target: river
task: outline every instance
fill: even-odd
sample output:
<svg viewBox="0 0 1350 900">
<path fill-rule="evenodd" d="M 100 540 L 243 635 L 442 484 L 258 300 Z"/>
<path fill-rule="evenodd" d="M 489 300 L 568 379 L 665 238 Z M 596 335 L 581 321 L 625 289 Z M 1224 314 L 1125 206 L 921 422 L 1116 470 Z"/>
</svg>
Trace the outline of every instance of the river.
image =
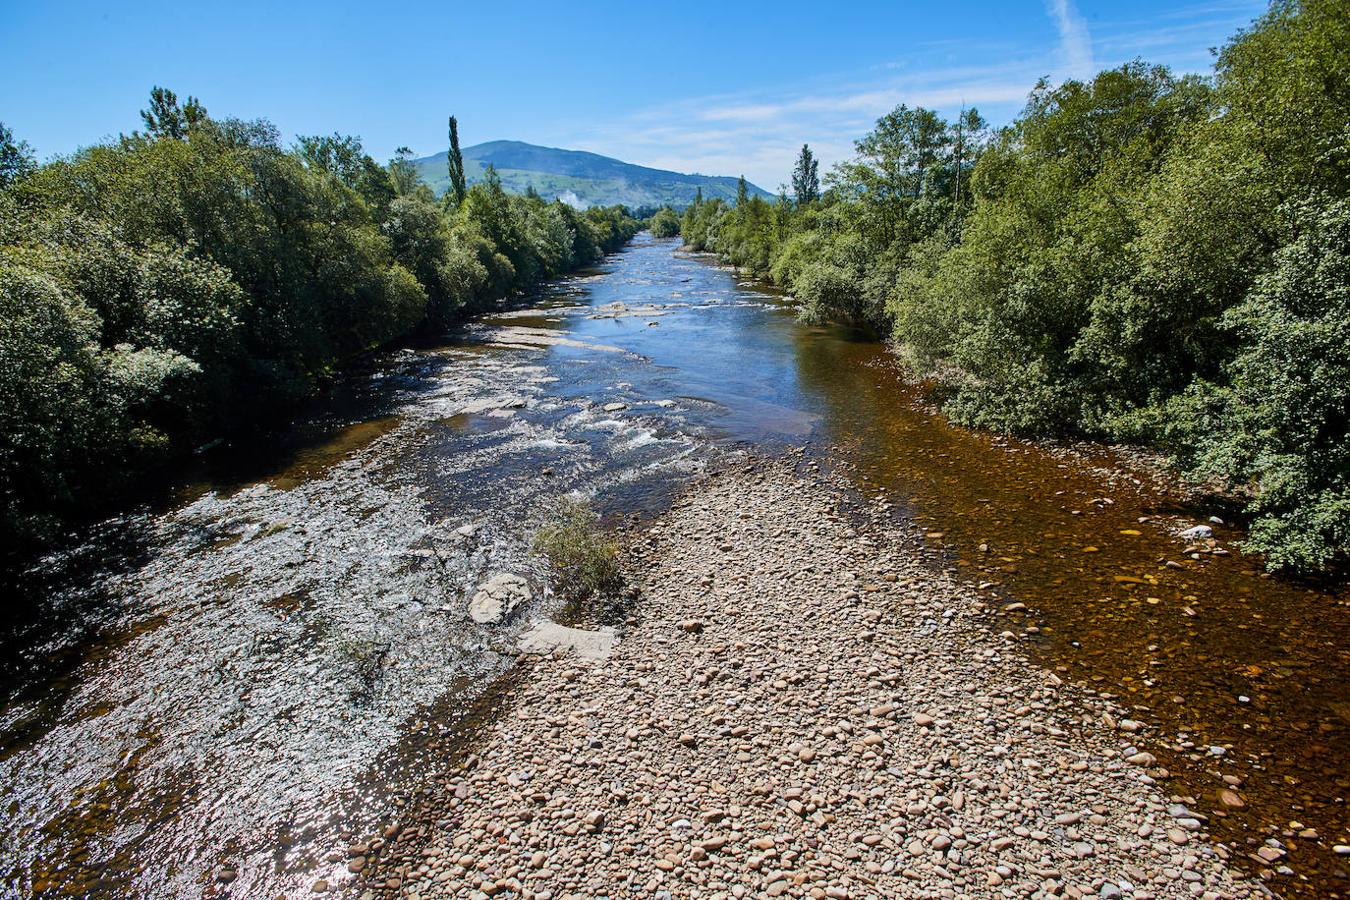
<svg viewBox="0 0 1350 900">
<path fill-rule="evenodd" d="M 996 602 L 1027 604 L 990 622 L 1012 633 L 1031 658 L 1130 706 L 1174 785 L 1280 894 L 1318 896 L 1346 890 L 1346 862 L 1331 845 L 1350 842 L 1345 796 L 1350 787 L 1350 597 L 1269 577 L 1233 547 L 1241 533 L 1215 524 L 1216 545 L 1189 546 L 1175 534 L 1217 511 L 1190 507 L 1102 451 L 1053 449 L 954 428 L 913 400 L 882 347 L 843 330 L 799 325 L 788 301 L 668 242 L 643 235 L 597 270 L 559 280 L 518 308 L 483 317 L 450 336 L 382 354 L 357 367 L 287 431 L 271 440 L 214 450 L 157 502 L 92 527 L 24 575 L 3 637 L 0 772 L 6 799 L 0 853 L 5 891 L 22 896 L 179 897 L 219 891 L 235 896 L 274 895 L 343 869 L 330 851 L 384 821 L 391 804 L 434 779 L 439 761 L 425 740 L 455 727 L 484 690 L 511 667 L 513 636 L 533 616 L 559 612 L 528 540 L 560 495 L 586 495 L 611 523 L 656 512 L 690 479 L 727 454 L 800 449 L 823 463 L 846 462 L 860 492 L 885 495 L 926 527 L 935 565 L 961 570 Z M 522 573 L 535 587 L 535 606 L 503 628 L 485 629 L 466 620 L 467 597 L 494 572 Z M 1284 873 L 1248 857 L 1269 836 L 1287 848 Z"/>
</svg>

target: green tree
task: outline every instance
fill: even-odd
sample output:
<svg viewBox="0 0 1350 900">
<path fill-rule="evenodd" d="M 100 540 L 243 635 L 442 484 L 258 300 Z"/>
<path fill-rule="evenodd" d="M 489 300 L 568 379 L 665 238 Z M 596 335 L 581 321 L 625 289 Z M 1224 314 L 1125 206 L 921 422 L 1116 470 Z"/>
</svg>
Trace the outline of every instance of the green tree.
<svg viewBox="0 0 1350 900">
<path fill-rule="evenodd" d="M 795 165 L 792 176 L 792 190 L 798 204 L 808 205 L 816 202 L 820 196 L 820 183 L 818 175 L 818 161 L 807 144 L 803 144 Z"/>
<path fill-rule="evenodd" d="M 1188 470 L 1198 478 L 1219 478 L 1254 492 L 1249 547 L 1267 554 L 1273 565 L 1314 572 L 1347 561 L 1350 545 L 1350 442 L 1346 439 L 1350 406 L 1350 259 L 1350 201 L 1316 197 L 1290 209 L 1289 240 L 1276 254 L 1273 269 L 1261 277 L 1245 300 L 1225 313 L 1222 325 L 1241 347 L 1217 384 L 1202 380 L 1169 405 L 1169 434 Z"/>
<path fill-rule="evenodd" d="M 413 161 L 413 152 L 407 146 L 401 146 L 395 152 L 394 156 L 389 163 L 388 170 L 398 196 L 407 196 L 415 192 L 419 183 L 415 165 Z"/>
<path fill-rule="evenodd" d="M 663 206 L 651 218 L 649 228 L 654 236 L 660 238 L 668 238 L 678 236 L 680 232 L 680 220 L 670 206 Z"/>
<path fill-rule="evenodd" d="M 196 98 L 189 96 L 181 107 L 175 92 L 166 88 L 156 86 L 151 89 L 150 106 L 140 113 L 148 133 L 151 137 L 179 140 L 186 139 L 191 129 L 207 119 L 207 110 Z"/>
<path fill-rule="evenodd" d="M 969 200 L 967 183 L 972 169 L 987 141 L 988 124 L 974 107 L 961 109 L 954 126 L 953 168 L 954 166 L 953 192 L 958 218 L 964 208 L 962 203 Z"/>
<path fill-rule="evenodd" d="M 748 200 L 748 186 L 745 178 L 743 175 L 738 178 L 737 191 L 736 206 L 741 207 L 745 205 Z"/>
<path fill-rule="evenodd" d="M 448 171 L 450 186 L 450 194 L 455 206 L 460 206 L 464 201 L 467 189 L 463 158 L 459 144 L 457 121 L 455 116 L 450 116 L 448 121 L 449 133 L 449 148 L 447 156 Z"/>
<path fill-rule="evenodd" d="M 26 142 L 16 139 L 10 129 L 4 122 L 0 122 L 0 189 L 5 188 L 35 168 L 35 162 L 31 147 Z"/>
<path fill-rule="evenodd" d="M 899 240 L 912 241 L 932 229 L 932 222 L 925 220 L 935 201 L 942 197 L 951 144 L 949 126 L 934 111 L 902 105 L 878 120 L 872 132 L 855 142 L 855 158 L 841 164 L 831 173 L 830 181 L 859 207 L 860 225 L 874 243 L 883 246 Z M 926 194 L 931 200 L 926 206 L 918 203 Z"/>
</svg>

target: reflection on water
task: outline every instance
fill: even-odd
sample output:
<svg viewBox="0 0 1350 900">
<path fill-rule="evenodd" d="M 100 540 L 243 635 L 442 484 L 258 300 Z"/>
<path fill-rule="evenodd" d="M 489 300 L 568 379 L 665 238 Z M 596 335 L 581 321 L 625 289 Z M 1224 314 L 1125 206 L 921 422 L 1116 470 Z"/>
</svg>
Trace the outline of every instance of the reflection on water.
<svg viewBox="0 0 1350 900">
<path fill-rule="evenodd" d="M 166 508 L 114 519 L 28 575 L 29 606 L 4 636 L 0 779 L 7 797 L 0 863 L 11 892 L 175 897 L 211 884 L 240 896 L 302 887 L 315 877 L 347 877 L 329 851 L 377 828 L 387 802 L 437 772 L 421 737 L 475 711 L 473 699 L 509 665 L 512 636 L 530 615 L 556 613 L 537 562 L 526 553 L 532 527 L 558 494 L 579 490 L 608 512 L 657 508 L 714 454 L 808 442 L 822 457 L 843 456 L 857 466 L 860 488 L 901 499 L 957 565 L 994 597 L 1017 597 L 1032 609 L 996 620 L 1046 664 L 1135 706 L 1137 717 L 1157 726 L 1154 749 L 1228 839 L 1280 838 L 1311 896 L 1338 882 L 1330 845 L 1345 840 L 1347 602 L 1263 576 L 1241 555 L 1188 554 L 1171 532 L 1209 513 L 1186 509 L 1146 485 L 1105 477 L 1070 455 L 951 428 L 910 401 L 881 348 L 838 330 L 801 327 L 779 297 L 737 283 L 730 272 L 644 237 L 597 272 L 564 280 L 522 308 L 481 319 L 447 340 L 383 355 L 347 377 L 330 396 L 284 436 L 208 455 Z M 479 580 L 505 570 L 533 581 L 540 606 L 499 631 L 469 624 L 464 608 Z"/>
</svg>

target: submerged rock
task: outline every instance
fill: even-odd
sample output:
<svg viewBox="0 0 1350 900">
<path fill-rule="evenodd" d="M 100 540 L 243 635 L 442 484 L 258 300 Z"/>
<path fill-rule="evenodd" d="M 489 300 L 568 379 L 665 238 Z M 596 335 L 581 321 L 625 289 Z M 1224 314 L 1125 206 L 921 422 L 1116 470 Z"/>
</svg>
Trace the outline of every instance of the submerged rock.
<svg viewBox="0 0 1350 900">
<path fill-rule="evenodd" d="M 480 624 L 497 624 L 506 620 L 520 605 L 529 601 L 533 595 L 527 582 L 522 576 L 504 573 L 494 576 L 482 585 L 472 598 L 469 605 L 469 615 L 472 620 Z"/>
</svg>

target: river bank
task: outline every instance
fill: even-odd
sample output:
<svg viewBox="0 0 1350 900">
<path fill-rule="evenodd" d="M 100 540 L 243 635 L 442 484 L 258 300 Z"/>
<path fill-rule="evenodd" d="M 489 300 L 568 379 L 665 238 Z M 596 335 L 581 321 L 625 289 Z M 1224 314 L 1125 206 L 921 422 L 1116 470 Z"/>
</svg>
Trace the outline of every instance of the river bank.
<svg viewBox="0 0 1350 900">
<path fill-rule="evenodd" d="M 628 567 L 640 594 L 611 657 L 605 661 L 536 657 L 524 664 L 515 696 L 477 739 L 473 755 L 378 846 L 357 846 L 365 896 L 442 897 L 504 894 L 543 898 L 610 896 L 1026 896 L 1041 891 L 1069 896 L 1241 897 L 1260 891 L 1227 868 L 1227 848 L 1209 842 L 1206 819 L 1167 789 L 1167 774 L 1142 746 L 1141 727 L 1105 695 L 1069 685 L 1028 661 L 987 619 L 996 612 L 972 589 L 935 568 L 921 536 L 884 501 L 867 502 L 807 461 L 741 464 L 701 480 L 628 549 Z"/>
<path fill-rule="evenodd" d="M 398 799 L 418 801 L 462 761 L 444 752 L 444 735 L 490 719 L 530 679 L 514 677 L 517 640 L 535 618 L 567 618 L 531 541 L 560 496 L 586 496 L 621 536 L 668 509 L 707 468 L 741 456 L 795 459 L 844 476 L 843 493 L 887 504 L 907 525 L 905 546 L 964 587 L 953 622 L 978 622 L 973 603 L 1006 609 L 991 625 L 1024 657 L 1069 685 L 1111 694 L 1125 717 L 1145 724 L 1130 736 L 1172 773 L 1168 784 L 1275 894 L 1323 899 L 1345 894 L 1350 792 L 1350 598 L 1272 577 L 1240 550 L 1241 529 L 1213 524 L 1213 546 L 1178 536 L 1215 513 L 1123 472 L 1113 459 L 955 428 L 911 398 L 885 347 L 842 328 L 803 326 L 783 298 L 643 235 L 599 269 L 561 279 L 520 307 L 479 318 L 437 341 L 381 355 L 344 377 L 327 402 L 284 437 L 209 465 L 168 504 L 104 522 L 91 537 L 48 559 L 26 584 L 43 615 L 5 641 L 0 709 L 0 784 L 10 801 L 0 835 L 0 894 L 126 898 L 305 896 L 318 878 L 348 877 L 347 848 L 380 836 Z M 525 578 L 532 598 L 506 625 L 478 624 L 469 608 L 481 585 L 502 572 Z M 863 579 L 875 546 L 861 543 L 844 555 Z M 1285 854 L 1269 861 L 1255 855 L 1273 839 Z M 462 744 L 474 754 L 481 728 Z"/>
</svg>

